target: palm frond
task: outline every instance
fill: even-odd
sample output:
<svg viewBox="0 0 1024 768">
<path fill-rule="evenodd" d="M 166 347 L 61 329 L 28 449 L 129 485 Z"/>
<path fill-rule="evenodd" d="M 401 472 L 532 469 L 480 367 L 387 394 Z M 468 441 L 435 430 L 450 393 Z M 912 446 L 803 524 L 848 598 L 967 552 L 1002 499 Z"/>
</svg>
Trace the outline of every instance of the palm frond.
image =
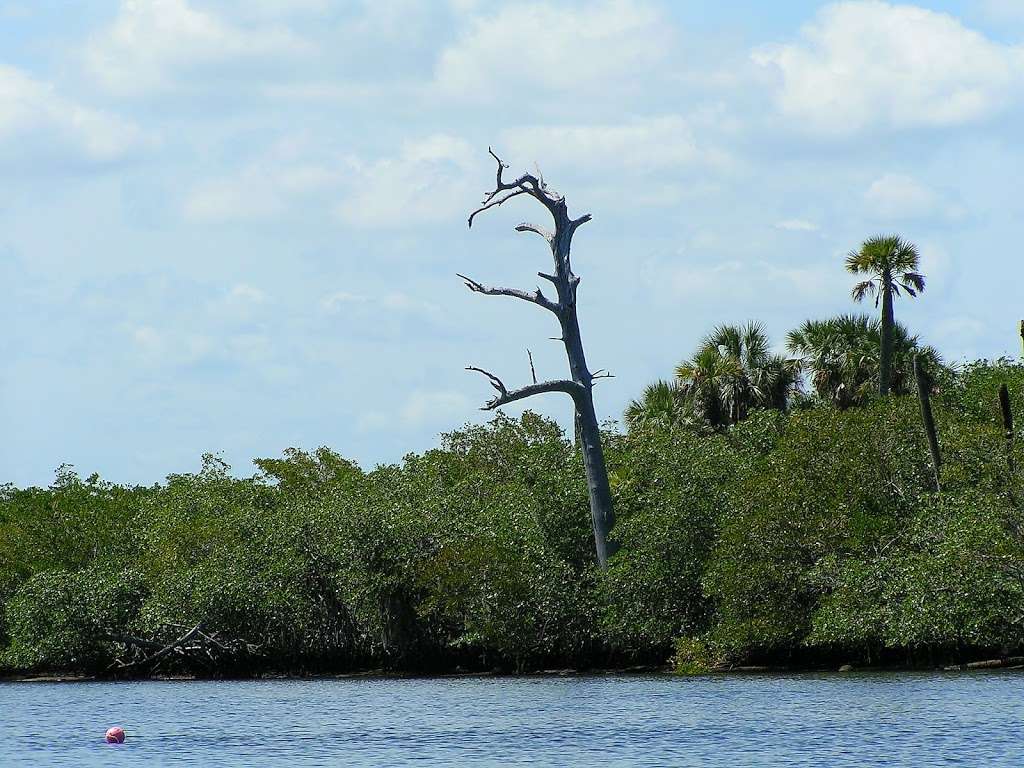
<svg viewBox="0 0 1024 768">
<path fill-rule="evenodd" d="M 866 297 L 877 297 L 878 293 L 878 287 L 873 279 L 860 282 L 855 285 L 851 291 L 851 295 L 854 300 L 858 302 L 862 301 Z"/>
<path fill-rule="evenodd" d="M 911 296 L 915 296 L 925 290 L 925 278 L 922 274 L 915 272 L 904 272 L 900 277 L 900 282 L 903 287 Z"/>
</svg>

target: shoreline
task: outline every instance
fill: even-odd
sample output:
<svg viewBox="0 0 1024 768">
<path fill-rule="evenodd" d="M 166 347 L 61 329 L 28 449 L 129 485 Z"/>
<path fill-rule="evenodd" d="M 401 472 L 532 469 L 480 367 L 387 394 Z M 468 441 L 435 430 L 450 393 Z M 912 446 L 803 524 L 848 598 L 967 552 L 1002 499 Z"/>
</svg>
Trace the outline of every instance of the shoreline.
<svg viewBox="0 0 1024 768">
<path fill-rule="evenodd" d="M 7 683 L 158 682 L 231 682 L 357 680 L 388 680 L 497 679 L 570 678 L 649 676 L 684 679 L 702 677 L 781 676 L 798 676 L 823 675 L 972 673 L 997 671 L 1018 672 L 1024 669 L 1024 656 L 1001 659 L 989 659 L 962 664 L 930 667 L 894 666 L 793 667 L 748 665 L 722 669 L 713 669 L 692 674 L 675 672 L 668 666 L 634 667 L 590 670 L 560 669 L 541 670 L 516 674 L 502 671 L 427 673 L 377 670 L 332 674 L 270 674 L 239 677 L 221 677 L 178 675 L 159 675 L 130 678 L 121 678 L 71 673 L 62 674 L 48 673 L 33 675 L 0 675 L 0 685 Z"/>
</svg>

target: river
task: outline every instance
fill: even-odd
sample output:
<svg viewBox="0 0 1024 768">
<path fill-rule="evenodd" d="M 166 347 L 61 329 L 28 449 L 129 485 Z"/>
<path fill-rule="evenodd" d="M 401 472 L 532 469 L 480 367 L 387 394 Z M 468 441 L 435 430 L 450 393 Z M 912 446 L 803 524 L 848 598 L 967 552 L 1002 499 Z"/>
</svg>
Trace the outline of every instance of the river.
<svg viewBox="0 0 1024 768">
<path fill-rule="evenodd" d="M 1024 766 L 1024 675 L 1014 672 L 948 674 L 902 673 L 709 677 L 629 676 L 410 679 L 363 679 L 230 682 L 46 683 L 0 683 L 0 766 L 201 766 L 205 768 L 443 765 L 474 766 L 820 766 Z M 111 725 L 123 725 L 129 737 L 123 746 L 103 744 L 103 733 Z"/>
</svg>

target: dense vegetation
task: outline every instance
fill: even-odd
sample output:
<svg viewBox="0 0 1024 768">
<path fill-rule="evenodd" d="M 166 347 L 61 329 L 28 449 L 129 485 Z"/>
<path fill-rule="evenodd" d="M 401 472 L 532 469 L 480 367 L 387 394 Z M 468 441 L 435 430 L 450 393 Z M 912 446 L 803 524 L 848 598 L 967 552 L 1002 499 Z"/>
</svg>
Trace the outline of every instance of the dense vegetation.
<svg viewBox="0 0 1024 768">
<path fill-rule="evenodd" d="M 391 668 L 416 670 L 581 668 L 667 662 L 673 655 L 681 668 L 744 663 L 929 663 L 1014 650 L 1024 644 L 1024 484 L 1010 464 L 997 401 L 998 386 L 1007 382 L 1015 411 L 1024 414 L 1024 366 L 1005 360 L 941 372 L 933 399 L 944 458 L 942 494 L 934 492 L 927 447 L 914 396 L 871 397 L 858 407 L 841 408 L 811 393 L 787 411 L 761 407 L 725 430 L 654 420 L 606 436 L 622 548 L 605 572 L 596 568 L 580 454 L 555 424 L 533 414 L 447 434 L 441 448 L 366 472 L 326 449 L 258 461 L 259 475 L 238 480 L 212 455 L 197 474 L 175 476 L 155 487 L 121 487 L 62 468 L 49 489 L 4 487 L 0 499 L 0 666 L 11 671 L 72 670 L 123 673 L 239 674 Z M 196 638 L 155 659 L 157 651 L 197 626 Z"/>
<path fill-rule="evenodd" d="M 444 436 L 439 448 L 369 472 L 327 449 L 256 460 L 258 475 L 238 479 L 220 459 L 207 455 L 198 474 L 173 475 L 154 487 L 121 487 L 62 468 L 49 489 L 0 486 L 0 672 L 75 671 L 124 675 L 331 672 L 383 668 L 425 672 L 458 669 L 514 671 L 673 663 L 681 672 L 748 664 L 932 664 L 1024 650 L 1024 459 L 1000 408 L 1001 386 L 1009 393 L 1009 410 L 1024 414 L 1024 364 L 1006 359 L 950 368 L 894 318 L 893 299 L 925 290 L 915 247 L 896 237 L 872 238 L 847 259 L 847 269 L 860 277 L 853 298 L 878 297 L 881 317 L 850 315 L 806 322 L 786 337 L 789 357 L 775 353 L 762 325 L 718 326 L 676 370 L 674 380 L 655 382 L 625 410 L 626 434 L 607 429 L 602 437 L 617 521 L 612 533 L 619 549 L 605 569 L 595 563 L 583 453 L 554 423 L 528 412 L 517 420 L 503 416 Z"/>
</svg>

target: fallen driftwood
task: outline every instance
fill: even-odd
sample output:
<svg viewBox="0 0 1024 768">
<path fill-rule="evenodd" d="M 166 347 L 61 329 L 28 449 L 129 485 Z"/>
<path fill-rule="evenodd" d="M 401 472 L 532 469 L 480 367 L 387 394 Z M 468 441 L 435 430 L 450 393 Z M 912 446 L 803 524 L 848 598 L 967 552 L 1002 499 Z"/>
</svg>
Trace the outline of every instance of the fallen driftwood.
<svg viewBox="0 0 1024 768">
<path fill-rule="evenodd" d="M 944 667 L 944 671 L 957 671 L 1016 667 L 1024 665 L 1024 656 L 1011 657 L 972 662 L 960 665 L 953 665 Z"/>
<path fill-rule="evenodd" d="M 202 622 L 186 629 L 185 625 L 167 624 L 164 629 L 187 630 L 169 642 L 127 635 L 107 635 L 106 639 L 125 646 L 129 658 L 116 658 L 107 670 L 120 672 L 135 669 L 147 669 L 152 673 L 167 657 L 176 656 L 197 662 L 210 669 L 216 666 L 218 655 L 258 654 L 261 645 L 238 639 L 222 639 L 218 633 L 205 631 Z"/>
</svg>

